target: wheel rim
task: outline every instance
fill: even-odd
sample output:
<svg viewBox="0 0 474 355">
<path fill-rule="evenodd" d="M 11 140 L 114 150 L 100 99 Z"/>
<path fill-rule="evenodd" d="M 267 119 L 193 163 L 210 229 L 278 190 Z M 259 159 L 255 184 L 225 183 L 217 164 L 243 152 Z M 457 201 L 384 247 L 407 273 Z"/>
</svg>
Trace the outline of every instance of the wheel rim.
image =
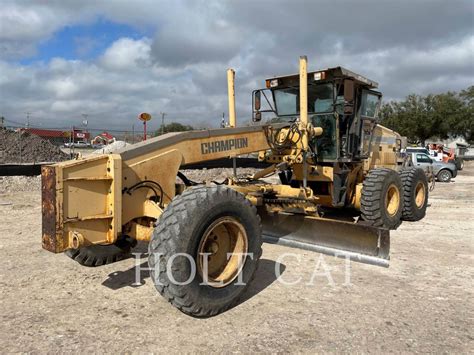
<svg viewBox="0 0 474 355">
<path fill-rule="evenodd" d="M 422 208 L 424 204 L 425 200 L 425 197 L 426 193 L 424 184 L 422 182 L 418 182 L 415 189 L 415 203 L 417 208 Z"/>
<path fill-rule="evenodd" d="M 443 171 L 439 174 L 441 174 L 441 181 L 445 182 L 446 181 L 449 179 L 448 173 L 445 171 Z"/>
<path fill-rule="evenodd" d="M 400 194 L 399 190 L 396 185 L 392 184 L 391 184 L 388 189 L 385 198 L 385 205 L 387 213 L 391 216 L 394 216 L 398 212 L 400 203 Z"/>
<path fill-rule="evenodd" d="M 247 234 L 243 225 L 234 218 L 230 217 L 222 217 L 213 222 L 206 230 L 198 248 L 198 271 L 204 280 L 206 272 L 208 285 L 217 288 L 223 287 L 234 281 L 241 271 L 244 264 L 245 258 L 241 255 L 247 253 L 248 247 L 248 241 Z M 207 273 L 206 270 L 206 257 L 207 259 Z M 226 257 L 231 254 L 229 258 Z"/>
</svg>

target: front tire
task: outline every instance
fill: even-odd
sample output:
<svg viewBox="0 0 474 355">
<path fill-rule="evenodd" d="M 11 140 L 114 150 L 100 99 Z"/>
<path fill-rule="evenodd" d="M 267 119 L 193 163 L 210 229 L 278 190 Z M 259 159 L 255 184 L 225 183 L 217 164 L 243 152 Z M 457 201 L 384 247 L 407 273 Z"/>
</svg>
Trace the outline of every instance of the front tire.
<svg viewBox="0 0 474 355">
<path fill-rule="evenodd" d="M 452 178 L 452 174 L 449 170 L 445 169 L 444 169 L 440 171 L 439 170 L 437 177 L 438 181 L 447 183 L 450 182 L 451 178 Z"/>
<path fill-rule="evenodd" d="M 384 227 L 390 229 L 395 229 L 401 224 L 402 208 L 403 210 L 402 199 L 402 184 L 398 173 L 393 170 L 385 168 L 379 168 L 369 171 L 364 181 L 361 196 L 361 216 L 364 221 L 369 224 L 378 227 Z"/>
<path fill-rule="evenodd" d="M 423 170 L 418 168 L 412 168 L 404 170 L 400 171 L 400 176 L 403 186 L 403 206 L 402 219 L 406 221 L 418 221 L 425 217 L 428 200 L 428 182 L 425 174 Z"/>
<path fill-rule="evenodd" d="M 247 288 L 255 273 L 262 250 L 261 227 L 260 220 L 255 208 L 242 194 L 223 186 L 201 187 L 189 188 L 182 194 L 175 197 L 158 219 L 149 248 L 149 265 L 151 269 L 151 277 L 158 292 L 174 306 L 184 313 L 197 317 L 208 317 L 221 313 L 234 306 Z M 247 253 L 240 264 L 237 253 Z"/>
</svg>

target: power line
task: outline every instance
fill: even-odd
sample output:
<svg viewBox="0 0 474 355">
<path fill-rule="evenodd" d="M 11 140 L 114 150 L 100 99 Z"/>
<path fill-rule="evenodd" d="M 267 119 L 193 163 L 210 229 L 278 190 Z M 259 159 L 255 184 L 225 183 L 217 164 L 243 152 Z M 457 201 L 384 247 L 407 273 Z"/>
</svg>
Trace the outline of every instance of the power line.
<svg viewBox="0 0 474 355">
<path fill-rule="evenodd" d="M 24 126 L 24 123 L 22 123 L 14 121 L 4 118 L 5 123 L 6 122 L 10 122 L 17 125 Z"/>
</svg>

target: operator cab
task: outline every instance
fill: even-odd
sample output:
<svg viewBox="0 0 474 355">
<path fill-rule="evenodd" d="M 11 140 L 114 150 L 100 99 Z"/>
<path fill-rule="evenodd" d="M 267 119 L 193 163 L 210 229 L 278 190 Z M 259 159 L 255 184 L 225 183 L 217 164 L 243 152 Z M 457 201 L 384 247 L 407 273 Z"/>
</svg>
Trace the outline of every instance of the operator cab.
<svg viewBox="0 0 474 355">
<path fill-rule="evenodd" d="M 375 126 L 382 96 L 380 92 L 373 90 L 379 87 L 377 83 L 342 67 L 336 67 L 307 74 L 308 88 L 308 118 L 314 127 L 323 127 L 322 135 L 313 139 L 310 143 L 318 161 L 322 162 L 351 161 L 362 159 L 368 157 L 372 131 Z M 266 79 L 266 89 L 257 90 L 253 91 L 253 121 L 260 121 L 263 113 L 272 112 L 276 117 L 271 118 L 271 122 L 293 122 L 299 117 L 299 74 Z M 266 105 L 266 109 L 261 108 L 262 100 Z"/>
</svg>

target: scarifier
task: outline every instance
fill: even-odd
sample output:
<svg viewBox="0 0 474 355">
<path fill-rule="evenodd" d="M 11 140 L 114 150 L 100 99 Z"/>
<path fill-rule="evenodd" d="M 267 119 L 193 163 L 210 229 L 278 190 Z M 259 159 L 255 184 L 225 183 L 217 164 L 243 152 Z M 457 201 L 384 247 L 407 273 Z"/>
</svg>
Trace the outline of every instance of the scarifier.
<svg viewBox="0 0 474 355">
<path fill-rule="evenodd" d="M 270 113 L 274 118 L 268 123 L 237 128 L 235 115 L 234 70 L 228 70 L 229 128 L 166 134 L 125 148 L 115 153 L 84 158 L 42 167 L 43 248 L 56 253 L 64 252 L 83 265 L 98 266 L 127 257 L 137 240 L 149 242 L 149 262 L 152 279 L 161 295 L 182 311 L 193 316 L 211 316 L 224 311 L 236 304 L 254 276 L 262 250 L 262 241 L 322 252 L 376 265 L 389 266 L 389 230 L 397 228 L 402 220 L 416 221 L 424 217 L 428 199 L 426 175 L 415 169 L 405 170 L 400 152 L 406 141 L 397 133 L 377 123 L 381 95 L 375 82 L 341 67 L 307 73 L 307 57 L 300 57 L 300 74 L 267 79 L 266 88 L 253 91 L 253 121 L 259 122 Z M 252 176 L 230 176 L 222 184 L 197 183 L 188 179 L 180 170 L 187 166 L 231 158 L 236 166 L 238 156 L 252 154 L 264 167 Z M 281 183 L 272 183 L 265 177 L 278 173 Z"/>
</svg>

